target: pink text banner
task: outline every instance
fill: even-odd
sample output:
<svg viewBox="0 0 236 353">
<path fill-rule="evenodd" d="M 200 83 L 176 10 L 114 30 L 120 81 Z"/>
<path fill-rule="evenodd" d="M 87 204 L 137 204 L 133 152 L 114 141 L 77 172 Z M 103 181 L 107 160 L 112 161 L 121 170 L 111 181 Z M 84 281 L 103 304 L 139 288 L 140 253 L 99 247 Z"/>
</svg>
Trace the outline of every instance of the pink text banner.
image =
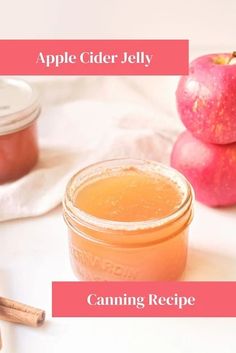
<svg viewBox="0 0 236 353">
<path fill-rule="evenodd" d="M 0 75 L 188 75 L 189 45 L 188 40 L 0 40 Z"/>
<path fill-rule="evenodd" d="M 54 317 L 236 317 L 236 282 L 53 282 L 52 287 L 52 311 Z"/>
</svg>

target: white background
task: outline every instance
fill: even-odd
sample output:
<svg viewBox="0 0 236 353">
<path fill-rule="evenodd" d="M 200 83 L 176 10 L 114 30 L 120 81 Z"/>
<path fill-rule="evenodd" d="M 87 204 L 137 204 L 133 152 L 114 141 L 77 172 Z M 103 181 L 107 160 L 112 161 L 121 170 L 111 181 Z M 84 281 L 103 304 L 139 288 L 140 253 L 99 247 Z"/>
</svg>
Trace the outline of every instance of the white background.
<svg viewBox="0 0 236 353">
<path fill-rule="evenodd" d="M 142 352 L 180 353 L 219 352 L 235 353 L 236 349 L 235 333 L 236 319 L 50 319 L 51 280 L 74 280 L 68 261 L 66 232 L 59 208 L 46 216 L 20 222 L 8 222 L 0 225 L 0 293 L 47 309 L 48 321 L 43 329 L 35 330 L 0 323 L 4 342 L 3 353 L 100 352 L 104 353 L 117 352 L 131 353 Z M 235 50 L 235 24 L 236 4 L 234 0 L 221 1 L 217 0 L 178 0 L 142 0 L 99 0 L 43 0 L 39 1 L 25 0 L 0 0 L 0 38 L 165 38 L 183 38 L 190 39 L 191 57 L 195 52 L 226 51 Z M 236 212 L 235 208 L 222 211 L 209 209 L 203 206 L 197 205 L 191 237 L 191 255 L 185 279 L 201 280 L 236 280 Z M 156 86 L 154 80 L 146 80 L 147 91 L 151 95 Z M 141 86 L 145 80 L 137 79 Z"/>
<path fill-rule="evenodd" d="M 158 0 L 74 0 L 23 0 L 19 1 L 13 0 L 1 1 L 0 26 L 0 37 L 5 38 L 121 38 L 173 38 L 191 39 L 191 46 L 205 48 L 214 47 L 220 49 L 225 48 L 229 50 L 234 49 L 236 1 L 232 0 L 166 0 L 162 1 Z"/>
</svg>

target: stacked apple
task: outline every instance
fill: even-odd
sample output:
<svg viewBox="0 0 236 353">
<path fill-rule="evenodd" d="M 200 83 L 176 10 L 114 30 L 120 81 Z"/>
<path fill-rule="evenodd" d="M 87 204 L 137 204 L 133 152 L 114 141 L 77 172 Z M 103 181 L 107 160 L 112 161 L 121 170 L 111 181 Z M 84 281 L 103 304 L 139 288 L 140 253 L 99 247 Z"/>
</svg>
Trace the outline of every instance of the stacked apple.
<svg viewBox="0 0 236 353">
<path fill-rule="evenodd" d="M 202 56 L 192 62 L 190 65 L 189 75 L 181 77 L 178 86 L 176 94 L 178 112 L 182 121 L 187 129 L 184 133 L 180 135 L 174 146 L 171 157 L 171 165 L 185 175 L 194 188 L 197 200 L 205 204 L 212 206 L 224 206 L 236 204 L 236 51 L 232 54 L 215 54 Z"/>
</svg>

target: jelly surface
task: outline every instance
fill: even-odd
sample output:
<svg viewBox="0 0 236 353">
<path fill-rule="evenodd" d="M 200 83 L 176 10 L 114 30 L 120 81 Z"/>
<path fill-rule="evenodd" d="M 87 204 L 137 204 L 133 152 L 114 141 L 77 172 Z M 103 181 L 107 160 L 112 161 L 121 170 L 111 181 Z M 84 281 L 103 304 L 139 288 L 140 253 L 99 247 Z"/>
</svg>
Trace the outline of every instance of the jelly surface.
<svg viewBox="0 0 236 353">
<path fill-rule="evenodd" d="M 157 173 L 146 172 L 133 168 L 117 172 L 108 173 L 92 178 L 87 182 L 79 186 L 75 194 L 74 202 L 76 207 L 85 212 L 91 215 L 99 218 L 113 221 L 126 222 L 145 221 L 155 219 L 161 219 L 174 213 L 180 206 L 183 200 L 183 196 L 180 189 L 174 181 L 167 177 Z"/>
</svg>

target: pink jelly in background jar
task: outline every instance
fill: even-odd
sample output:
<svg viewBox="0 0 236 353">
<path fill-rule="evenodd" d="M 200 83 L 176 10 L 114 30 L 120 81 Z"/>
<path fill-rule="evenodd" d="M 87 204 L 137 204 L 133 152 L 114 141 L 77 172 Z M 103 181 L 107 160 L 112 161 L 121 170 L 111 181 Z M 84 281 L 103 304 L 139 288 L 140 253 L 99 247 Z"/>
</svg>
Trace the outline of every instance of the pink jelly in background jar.
<svg viewBox="0 0 236 353">
<path fill-rule="evenodd" d="M 39 153 L 36 122 L 40 114 L 40 106 L 38 96 L 34 89 L 27 82 L 17 79 L 10 78 L 6 79 L 0 79 L 0 184 L 16 180 L 28 173 L 33 168 L 37 162 Z"/>
</svg>

